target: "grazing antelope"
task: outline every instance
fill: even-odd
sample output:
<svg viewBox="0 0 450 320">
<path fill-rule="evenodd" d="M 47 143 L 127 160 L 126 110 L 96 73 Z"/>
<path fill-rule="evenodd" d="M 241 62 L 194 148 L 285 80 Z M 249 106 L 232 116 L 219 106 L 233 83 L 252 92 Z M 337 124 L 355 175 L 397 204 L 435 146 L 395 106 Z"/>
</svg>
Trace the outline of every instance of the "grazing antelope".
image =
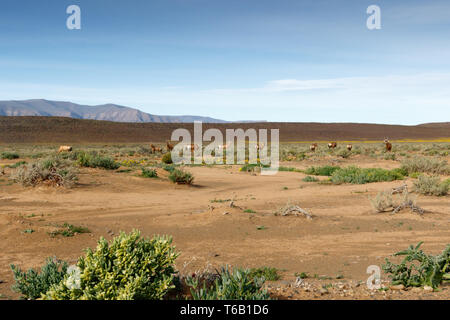
<svg viewBox="0 0 450 320">
<path fill-rule="evenodd" d="M 346 148 L 347 148 L 348 151 L 351 151 L 352 149 L 352 144 L 347 144 Z"/>
<path fill-rule="evenodd" d="M 264 148 L 265 145 L 262 143 L 261 144 L 257 143 L 255 146 L 256 150 L 260 150 Z"/>
<path fill-rule="evenodd" d="M 310 150 L 313 152 L 315 152 L 318 147 L 318 144 L 316 143 L 310 145 Z"/>
<path fill-rule="evenodd" d="M 166 141 L 166 143 L 168 151 L 172 151 L 174 147 L 173 145 L 168 142 L 170 141 Z"/>
<path fill-rule="evenodd" d="M 391 152 L 392 148 L 392 144 L 389 142 L 388 138 L 385 138 L 384 142 L 385 144 L 385 148 L 386 152 Z"/>
<path fill-rule="evenodd" d="M 162 152 L 162 148 L 157 147 L 152 144 L 150 145 L 152 146 L 150 146 L 152 150 L 153 153 L 160 152 Z"/>
<path fill-rule="evenodd" d="M 337 147 L 337 142 L 330 142 L 332 143 L 328 143 L 328 147 L 329 149 L 333 149 Z"/>
<path fill-rule="evenodd" d="M 58 153 L 65 152 L 70 152 L 72 151 L 72 147 L 70 146 L 60 146 L 58 152 Z"/>
<path fill-rule="evenodd" d="M 190 150 L 191 152 L 198 149 L 198 145 L 196 144 L 188 144 L 184 146 L 184 149 L 189 151 Z"/>
</svg>

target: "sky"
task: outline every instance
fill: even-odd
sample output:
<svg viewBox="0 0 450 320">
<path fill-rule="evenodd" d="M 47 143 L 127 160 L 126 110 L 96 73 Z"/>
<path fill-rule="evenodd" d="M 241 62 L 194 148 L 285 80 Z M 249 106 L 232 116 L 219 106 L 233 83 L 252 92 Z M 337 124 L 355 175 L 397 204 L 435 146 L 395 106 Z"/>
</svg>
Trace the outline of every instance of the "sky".
<svg viewBox="0 0 450 320">
<path fill-rule="evenodd" d="M 156 115 L 198 115 L 233 121 L 244 120 L 262 120 L 286 122 L 345 122 L 407 124 L 450 121 L 450 1 L 386 0 L 133 0 L 124 1 L 95 0 L 0 0 L 0 100 L 48 99 L 92 105 L 111 103 L 128 106 Z M 81 10 L 81 30 L 69 30 L 65 24 L 69 16 L 65 11 L 69 5 L 78 5 Z M 365 24 L 370 15 L 366 12 L 369 5 L 378 5 L 381 12 L 381 29 L 369 30 Z"/>
</svg>

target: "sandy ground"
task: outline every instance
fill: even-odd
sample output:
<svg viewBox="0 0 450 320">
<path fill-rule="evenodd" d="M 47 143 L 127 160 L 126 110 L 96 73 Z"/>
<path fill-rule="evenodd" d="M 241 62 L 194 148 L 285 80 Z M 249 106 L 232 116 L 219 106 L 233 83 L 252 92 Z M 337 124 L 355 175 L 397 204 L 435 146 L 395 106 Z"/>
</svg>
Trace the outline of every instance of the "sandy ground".
<svg viewBox="0 0 450 320">
<path fill-rule="evenodd" d="M 174 185 L 166 179 L 167 173 L 163 170 L 158 171 L 159 179 L 141 178 L 132 173 L 119 173 L 96 169 L 80 169 L 80 184 L 71 189 L 45 187 L 25 188 L 0 178 L 0 293 L 2 298 L 19 298 L 9 289 L 14 282 L 9 264 L 16 264 L 24 268 L 41 266 L 47 257 L 54 256 L 74 263 L 85 247 L 94 247 L 99 236 L 111 239 L 121 230 L 130 231 L 135 228 L 141 230 L 143 235 L 171 234 L 177 248 L 181 253 L 177 263 L 179 269 L 185 271 L 195 270 L 209 263 L 215 266 L 225 264 L 248 267 L 272 266 L 282 270 L 283 280 L 276 283 L 270 283 L 271 290 L 283 298 L 295 299 L 374 298 L 411 298 L 450 299 L 450 289 L 444 286 L 440 292 L 429 293 L 414 291 L 369 294 L 364 288 L 367 277 L 366 270 L 369 265 L 382 265 L 386 256 L 424 240 L 423 250 L 435 254 L 440 253 L 450 241 L 450 197 L 418 196 L 417 203 L 427 211 L 421 216 L 406 210 L 394 215 L 387 213 L 375 213 L 368 199 L 379 191 L 401 185 L 401 181 L 360 185 L 324 185 L 300 181 L 306 175 L 296 172 L 283 172 L 270 176 L 240 172 L 238 166 L 189 167 L 195 178 L 195 186 Z M 319 287 L 324 284 L 333 283 L 353 288 L 350 295 L 338 290 L 320 294 L 316 291 L 293 286 L 294 274 L 302 272 L 329 277 L 333 280 L 305 279 L 306 283 Z M 48 233 L 64 222 L 87 227 L 92 232 L 71 237 L 50 237 Z M 300 216 L 278 216 L 273 214 L 289 202 L 299 205 L 314 215 L 312 221 Z M 400 165 L 396 161 L 361 159 L 355 157 L 342 163 L 368 167 L 394 168 Z M 300 168 L 329 162 L 303 162 L 283 164 Z M 230 201 L 215 201 L 233 199 L 235 207 L 230 207 Z M 34 229 L 32 234 L 22 232 L 27 229 Z M 336 280 L 336 275 L 342 275 L 343 279 Z M 255 213 L 244 212 L 249 209 Z M 412 181 L 406 180 L 411 187 Z"/>
</svg>

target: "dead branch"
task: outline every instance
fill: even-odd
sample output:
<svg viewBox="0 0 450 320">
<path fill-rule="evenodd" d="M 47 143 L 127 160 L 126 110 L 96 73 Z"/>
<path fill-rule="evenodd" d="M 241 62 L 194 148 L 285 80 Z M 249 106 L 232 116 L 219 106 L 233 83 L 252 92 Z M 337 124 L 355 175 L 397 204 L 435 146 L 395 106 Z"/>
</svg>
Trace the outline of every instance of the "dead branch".
<svg viewBox="0 0 450 320">
<path fill-rule="evenodd" d="M 312 215 L 305 210 L 300 207 L 296 205 L 292 206 L 288 206 L 282 209 L 281 211 L 281 215 L 284 216 L 290 215 L 292 214 L 296 216 L 300 215 L 297 213 L 300 213 L 304 215 L 307 219 L 311 219 L 313 218 Z"/>
</svg>

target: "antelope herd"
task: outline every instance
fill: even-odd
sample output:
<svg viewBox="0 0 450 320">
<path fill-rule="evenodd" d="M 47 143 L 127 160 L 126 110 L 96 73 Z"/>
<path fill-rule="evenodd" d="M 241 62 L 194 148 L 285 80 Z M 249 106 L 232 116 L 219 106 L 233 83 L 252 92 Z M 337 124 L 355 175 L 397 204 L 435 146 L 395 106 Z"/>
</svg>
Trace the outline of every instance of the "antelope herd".
<svg viewBox="0 0 450 320">
<path fill-rule="evenodd" d="M 392 152 L 392 145 L 387 137 L 383 141 L 385 145 L 385 152 Z M 193 151 L 198 150 L 199 146 L 196 144 L 189 144 L 184 146 L 184 150 L 189 151 Z M 73 150 L 73 146 L 60 146 L 57 153 L 66 152 L 70 152 Z M 153 143 L 150 146 L 152 153 L 163 153 L 163 147 L 156 147 Z M 167 141 L 166 140 L 167 152 L 174 150 L 174 145 Z M 314 143 L 309 146 L 311 152 L 315 152 L 318 148 L 318 143 Z M 329 149 L 335 149 L 337 146 L 337 142 L 331 142 L 327 145 Z M 261 150 L 266 145 L 257 143 L 255 146 L 256 150 Z M 219 145 L 219 149 L 225 150 L 229 147 L 229 143 L 223 145 Z M 346 150 L 351 151 L 353 147 L 352 144 L 346 144 Z"/>
</svg>

